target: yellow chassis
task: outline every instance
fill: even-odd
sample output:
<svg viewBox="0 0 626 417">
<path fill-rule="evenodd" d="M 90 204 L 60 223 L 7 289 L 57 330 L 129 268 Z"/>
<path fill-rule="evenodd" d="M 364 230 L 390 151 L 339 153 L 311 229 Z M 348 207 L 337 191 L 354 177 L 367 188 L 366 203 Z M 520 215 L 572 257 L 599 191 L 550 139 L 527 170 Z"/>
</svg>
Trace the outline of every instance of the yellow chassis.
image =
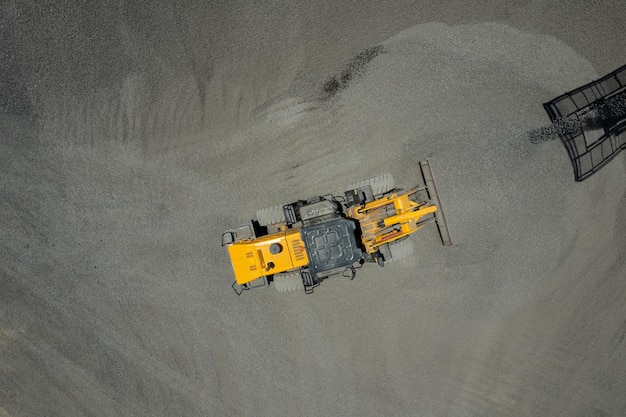
<svg viewBox="0 0 626 417">
<path fill-rule="evenodd" d="M 278 225 L 278 232 L 256 238 L 250 232 L 250 237 L 230 244 L 228 249 L 237 284 L 243 285 L 265 276 L 305 267 L 309 262 L 304 243 L 300 236 L 300 228 L 288 228 L 284 225 Z M 351 207 L 346 210 L 346 217 L 356 220 L 360 228 L 362 244 L 368 254 L 376 256 L 380 246 L 398 240 L 420 229 L 424 224 L 423 217 L 437 211 L 437 206 L 417 203 L 409 198 L 418 191 L 418 188 L 401 194 L 394 193 L 366 204 Z"/>
<path fill-rule="evenodd" d="M 257 238 L 255 227 L 264 225 L 254 222 L 223 232 L 222 245 L 227 246 L 236 280 L 232 287 L 238 291 L 268 285 L 268 277 L 285 272 L 298 271 L 302 273 L 303 285 L 312 287 L 320 276 L 315 274 L 338 270 L 345 267 L 350 268 L 350 262 L 376 262 L 382 266 L 389 256 L 393 257 L 391 243 L 407 237 L 421 228 L 432 219 L 437 225 L 442 242 L 446 246 L 453 244 L 441 206 L 429 160 L 419 161 L 424 187 L 412 189 L 407 192 L 392 191 L 377 199 L 366 203 L 367 199 L 372 199 L 374 190 L 367 187 L 361 187 L 345 192 L 345 199 L 333 197 L 319 197 L 307 202 L 303 200 L 283 207 L 285 218 L 283 223 L 265 223 L 270 230 L 263 230 Z M 302 208 L 307 210 L 303 215 Z"/>
</svg>

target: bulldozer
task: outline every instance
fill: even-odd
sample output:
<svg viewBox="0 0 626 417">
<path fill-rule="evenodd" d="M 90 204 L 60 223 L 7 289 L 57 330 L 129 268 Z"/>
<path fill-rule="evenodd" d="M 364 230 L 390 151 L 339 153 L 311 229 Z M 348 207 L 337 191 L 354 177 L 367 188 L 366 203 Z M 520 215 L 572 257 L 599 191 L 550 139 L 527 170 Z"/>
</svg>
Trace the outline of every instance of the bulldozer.
<svg viewBox="0 0 626 417">
<path fill-rule="evenodd" d="M 385 174 L 354 184 L 341 193 L 315 197 L 269 208 L 258 210 L 256 219 L 238 227 L 225 231 L 222 235 L 222 246 L 227 247 L 235 278 L 232 287 L 238 295 L 247 290 L 272 286 L 280 292 L 303 290 L 308 295 L 327 278 L 334 275 L 342 275 L 353 280 L 357 269 L 367 263 L 375 263 L 382 267 L 387 263 L 410 256 L 413 251 L 413 244 L 409 236 L 429 223 L 436 222 L 443 245 L 452 245 L 429 160 L 424 160 L 419 163 L 421 174 L 421 184 L 407 191 L 396 189 L 392 174 Z"/>
</svg>

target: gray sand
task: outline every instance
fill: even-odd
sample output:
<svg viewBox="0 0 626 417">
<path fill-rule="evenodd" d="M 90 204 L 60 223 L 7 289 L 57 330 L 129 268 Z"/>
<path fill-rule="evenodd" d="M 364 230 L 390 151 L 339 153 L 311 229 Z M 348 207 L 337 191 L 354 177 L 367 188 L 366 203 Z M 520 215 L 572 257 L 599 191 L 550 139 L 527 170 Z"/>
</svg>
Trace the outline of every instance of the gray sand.
<svg viewBox="0 0 626 417">
<path fill-rule="evenodd" d="M 436 8 L 414 7 L 409 2 L 313 3 L 252 6 L 240 1 L 221 6 L 120 5 L 81 9 L 60 0 L 48 10 L 8 2 L 2 10 L 0 146 L 2 230 L 0 243 L 0 417 L 10 416 L 517 416 L 626 416 L 626 286 L 625 163 L 621 155 L 584 183 L 576 183 L 564 148 L 558 140 L 532 144 L 527 133 L 549 122 L 540 104 L 622 65 L 626 11 L 620 1 L 596 11 L 585 2 L 554 7 L 540 1 L 529 4 L 493 2 L 467 10 L 462 2 L 446 1 Z M 339 277 L 327 280 L 310 296 L 263 289 L 236 296 L 230 287 L 233 277 L 226 251 L 220 246 L 220 232 L 251 219 L 256 209 L 330 192 L 385 171 L 393 173 L 399 186 L 414 186 L 420 158 L 431 159 L 455 247 L 441 247 L 434 226 L 414 234 L 415 257 L 385 267 L 367 266 L 353 282 Z M 354 55 L 375 44 L 384 50 L 331 99 L 324 99 L 320 87 Z"/>
</svg>

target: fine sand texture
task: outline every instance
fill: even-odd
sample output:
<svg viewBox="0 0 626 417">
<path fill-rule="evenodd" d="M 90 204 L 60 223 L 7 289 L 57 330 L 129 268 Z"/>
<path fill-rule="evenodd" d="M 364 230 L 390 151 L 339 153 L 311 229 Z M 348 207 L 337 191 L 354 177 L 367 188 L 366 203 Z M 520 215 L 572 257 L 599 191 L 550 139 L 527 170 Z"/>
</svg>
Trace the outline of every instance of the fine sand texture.
<svg viewBox="0 0 626 417">
<path fill-rule="evenodd" d="M 624 65 L 626 9 L 622 2 L 485 1 L 475 6 L 459 0 L 445 0 L 435 5 L 411 1 L 141 2 L 48 2 L 44 5 L 7 0 L 0 7 L 0 417 L 146 416 L 626 416 L 626 165 L 621 154 L 585 182 L 575 183 L 570 161 L 559 138 L 533 143 L 528 133 L 550 123 L 541 104 Z M 253 218 L 258 209 L 341 190 L 358 181 L 389 171 L 403 189 L 416 184 L 421 159 L 430 158 L 455 246 L 443 247 L 433 224 L 413 235 L 414 256 L 385 266 L 365 265 L 353 281 L 340 276 L 327 279 L 310 295 L 262 289 L 235 295 L 231 265 L 220 234 Z"/>
</svg>

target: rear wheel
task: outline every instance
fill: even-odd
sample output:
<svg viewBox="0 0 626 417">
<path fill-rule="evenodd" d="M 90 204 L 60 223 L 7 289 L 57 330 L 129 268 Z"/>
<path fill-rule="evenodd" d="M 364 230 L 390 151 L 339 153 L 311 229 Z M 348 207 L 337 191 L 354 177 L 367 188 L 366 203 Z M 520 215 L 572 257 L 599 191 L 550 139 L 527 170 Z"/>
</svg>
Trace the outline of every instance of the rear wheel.
<svg viewBox="0 0 626 417">
<path fill-rule="evenodd" d="M 387 262 L 393 262 L 402 259 L 406 258 L 412 255 L 414 251 L 414 246 L 413 241 L 408 237 L 403 238 L 403 239 L 392 242 L 388 244 L 391 257 Z"/>
<path fill-rule="evenodd" d="M 275 274 L 273 280 L 273 285 L 278 292 L 288 292 L 300 290 L 304 289 L 302 278 L 300 272 L 289 272 L 283 273 Z"/>
<path fill-rule="evenodd" d="M 389 173 L 386 173 L 372 178 L 356 183 L 349 189 L 354 189 L 367 186 L 367 185 L 371 186 L 374 197 L 387 193 L 395 188 L 395 184 L 393 176 Z"/>
<path fill-rule="evenodd" d="M 258 223 L 262 226 L 266 226 L 279 223 L 283 223 L 286 221 L 282 205 L 280 205 L 258 210 L 257 211 L 257 219 Z"/>
</svg>

